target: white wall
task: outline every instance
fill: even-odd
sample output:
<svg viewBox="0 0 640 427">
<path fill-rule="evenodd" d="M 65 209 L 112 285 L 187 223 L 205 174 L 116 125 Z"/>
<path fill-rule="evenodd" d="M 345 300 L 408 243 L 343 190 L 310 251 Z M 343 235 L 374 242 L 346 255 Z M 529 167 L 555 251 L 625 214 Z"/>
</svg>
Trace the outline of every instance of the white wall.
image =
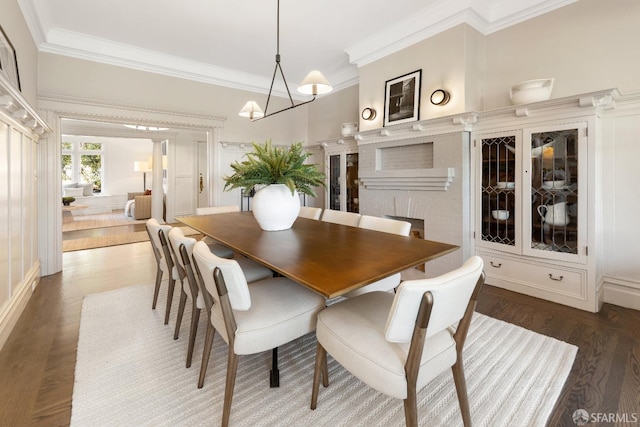
<svg viewBox="0 0 640 427">
<path fill-rule="evenodd" d="M 63 135 L 63 141 L 74 142 L 91 142 L 103 144 L 103 174 L 102 195 L 115 195 L 143 191 L 143 173 L 134 171 L 134 161 L 147 161 L 148 157 L 152 155 L 153 143 L 150 139 L 125 138 L 94 136 Z M 152 182 L 152 175 L 149 171 L 146 178 L 147 188 L 151 188 Z"/>
<path fill-rule="evenodd" d="M 125 68 L 40 52 L 38 73 L 39 95 L 56 96 L 97 101 L 97 102 L 129 105 L 135 107 L 146 107 L 162 111 L 215 116 L 222 118 L 224 125 L 220 136 L 222 140 L 244 142 L 264 142 L 267 138 L 280 143 L 288 143 L 307 140 L 307 105 L 274 116 L 254 123 L 237 115 L 247 100 L 254 99 L 264 106 L 267 96 L 239 90 L 232 89 Z M 272 99 L 269 111 L 276 111 L 276 107 L 285 105 L 281 98 Z"/>
<path fill-rule="evenodd" d="M 0 2 L 0 24 L 14 48 L 16 52 L 16 57 L 18 64 L 18 69 L 21 86 L 21 93 L 27 102 L 33 106 L 36 106 L 37 85 L 36 87 L 38 60 L 38 52 L 16 0 L 4 0 Z"/>
<path fill-rule="evenodd" d="M 624 94 L 640 90 L 640 56 L 637 52 L 637 42 L 640 38 L 640 2 L 633 0 L 602 1 L 598 0 L 581 0 L 560 9 L 490 35 L 486 37 L 486 74 L 484 109 L 487 110 L 510 104 L 508 91 L 511 86 L 523 81 L 539 78 L 556 78 L 552 98 L 556 98 L 616 87 Z"/>
<path fill-rule="evenodd" d="M 360 69 L 359 111 L 366 107 L 374 107 L 379 113 L 375 121 L 367 122 L 360 120 L 361 131 L 382 127 L 385 81 L 418 69 L 422 69 L 422 92 L 419 119 L 427 119 L 469 111 L 484 111 L 510 105 L 509 88 L 520 82 L 533 79 L 554 77 L 555 81 L 552 99 L 610 88 L 618 88 L 623 94 L 640 90 L 640 57 L 637 53 L 637 42 L 640 38 L 640 3 L 636 0 L 617 0 L 613 2 L 603 2 L 599 0 L 581 0 L 557 10 L 485 36 L 465 24 L 460 25 L 365 66 Z M 451 101 L 446 106 L 438 107 L 429 104 L 429 95 L 439 86 L 451 91 Z"/>
</svg>

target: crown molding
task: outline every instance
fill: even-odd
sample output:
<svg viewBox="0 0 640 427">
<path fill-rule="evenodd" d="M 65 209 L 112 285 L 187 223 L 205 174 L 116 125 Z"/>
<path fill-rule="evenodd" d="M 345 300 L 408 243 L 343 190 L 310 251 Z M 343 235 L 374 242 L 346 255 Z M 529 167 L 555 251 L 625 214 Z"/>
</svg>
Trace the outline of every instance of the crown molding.
<svg viewBox="0 0 640 427">
<path fill-rule="evenodd" d="M 361 67 L 463 23 L 470 25 L 482 34 L 486 35 L 573 3 L 579 0 L 501 0 L 497 2 L 486 0 L 447 0 L 434 2 L 409 18 L 398 22 L 346 49 L 351 63 Z"/>
</svg>

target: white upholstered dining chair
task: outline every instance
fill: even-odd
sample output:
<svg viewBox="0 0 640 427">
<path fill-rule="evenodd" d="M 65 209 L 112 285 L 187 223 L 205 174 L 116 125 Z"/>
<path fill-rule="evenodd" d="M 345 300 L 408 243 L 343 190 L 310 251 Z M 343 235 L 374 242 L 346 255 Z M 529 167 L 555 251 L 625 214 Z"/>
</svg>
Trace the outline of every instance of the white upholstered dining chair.
<svg viewBox="0 0 640 427">
<path fill-rule="evenodd" d="M 197 216 L 236 212 L 240 212 L 240 205 L 224 205 L 222 206 L 200 207 L 195 209 L 195 213 Z M 231 258 L 235 255 L 232 249 L 222 244 L 207 236 L 204 236 L 202 240 L 209 246 L 210 250 L 220 257 L 227 258 Z"/>
<path fill-rule="evenodd" d="M 194 245 L 193 258 L 206 289 L 214 299 L 211 314 L 211 322 L 214 329 L 218 331 L 228 345 L 228 360 L 222 422 L 223 427 L 229 424 L 231 407 L 239 356 L 271 350 L 300 337 L 315 330 L 317 315 L 325 306 L 325 298 L 284 277 L 276 277 L 256 282 L 248 286 L 239 264 L 233 260 L 228 260 L 217 257 L 210 252 L 204 243 L 199 242 Z M 207 340 L 213 340 L 213 333 L 207 336 Z"/>
<path fill-rule="evenodd" d="M 152 309 L 156 308 L 157 301 L 163 276 L 166 272 L 168 276 L 168 289 L 164 324 L 168 323 L 172 300 L 175 281 L 181 279 L 178 270 L 175 266 L 171 257 L 167 257 L 160 238 L 160 232 L 166 237 L 172 227 L 165 224 L 159 224 L 156 219 L 152 218 L 146 222 L 146 228 L 152 247 L 156 259 L 157 267 L 154 294 L 153 298 Z"/>
<path fill-rule="evenodd" d="M 174 339 L 178 338 L 187 299 L 190 299 L 192 309 L 186 365 L 188 369 L 191 365 L 197 329 L 201 309 L 207 308 L 205 297 L 206 293 L 200 290 L 197 279 L 191 265 L 193 248 L 197 240 L 193 238 L 185 236 L 181 228 L 175 226 L 169 233 L 169 240 L 172 252 L 176 261 L 176 266 L 186 280 L 183 280 L 174 334 Z M 248 282 L 252 282 L 274 276 L 273 272 L 269 269 L 244 257 L 238 256 L 237 259 Z M 204 352 L 211 351 L 205 347 Z"/>
<path fill-rule="evenodd" d="M 409 236 L 411 228 L 411 223 L 405 221 L 388 218 L 384 218 L 366 215 L 362 215 L 359 222 L 358 227 L 377 231 L 390 233 L 405 236 Z M 344 297 L 350 298 L 365 293 L 373 291 L 389 291 L 395 288 L 400 284 L 401 278 L 401 274 L 397 273 L 390 276 L 365 286 L 346 293 Z"/>
<path fill-rule="evenodd" d="M 445 369 L 451 368 L 464 424 L 470 426 L 471 420 L 464 374 L 462 354 L 465 341 L 480 290 L 484 282 L 483 263 L 481 257 L 473 256 L 459 268 L 436 278 L 406 281 L 399 286 L 395 294 L 387 292 L 371 292 L 330 305 L 318 315 L 316 335 L 318 340 L 311 404 L 311 409 L 316 409 L 320 382 L 328 387 L 327 352 L 347 370 L 366 384 L 384 394 L 404 400 L 405 419 L 407 426 L 418 426 L 416 394 Z"/>
<path fill-rule="evenodd" d="M 301 206 L 299 212 L 298 217 L 301 217 L 310 219 L 319 220 L 322 214 L 322 208 L 315 207 Z"/>
<path fill-rule="evenodd" d="M 326 208 L 323 212 L 321 220 L 327 222 L 357 227 L 361 217 L 361 215 L 357 213 L 327 209 Z"/>
</svg>

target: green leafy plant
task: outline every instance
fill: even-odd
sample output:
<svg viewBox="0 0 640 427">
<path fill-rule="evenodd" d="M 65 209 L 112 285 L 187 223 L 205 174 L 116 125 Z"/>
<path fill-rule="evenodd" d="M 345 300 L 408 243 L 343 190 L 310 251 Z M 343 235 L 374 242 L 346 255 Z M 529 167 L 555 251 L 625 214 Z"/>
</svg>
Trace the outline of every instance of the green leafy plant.
<svg viewBox="0 0 640 427">
<path fill-rule="evenodd" d="M 64 196 L 66 197 L 62 197 L 63 206 L 64 205 L 68 205 L 76 200 L 74 197 L 68 196 Z"/>
<path fill-rule="evenodd" d="M 252 142 L 253 151 L 246 154 L 247 159 L 240 162 L 236 161 L 230 165 L 234 172 L 232 175 L 223 177 L 225 181 L 225 190 L 230 190 L 236 188 L 243 188 L 249 192 L 253 191 L 255 186 L 261 185 L 280 184 L 286 185 L 293 194 L 295 190 L 310 196 L 315 197 L 314 187 L 325 186 L 325 174 L 319 171 L 315 164 L 304 163 L 311 154 L 304 150 L 301 143 L 295 143 L 288 147 L 274 147 L 269 139 L 263 146 Z"/>
</svg>

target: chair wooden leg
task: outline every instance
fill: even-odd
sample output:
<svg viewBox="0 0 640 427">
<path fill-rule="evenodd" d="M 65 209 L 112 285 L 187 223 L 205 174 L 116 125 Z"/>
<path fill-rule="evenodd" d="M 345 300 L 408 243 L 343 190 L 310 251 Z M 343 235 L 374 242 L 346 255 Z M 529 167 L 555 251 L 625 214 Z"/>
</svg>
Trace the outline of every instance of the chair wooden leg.
<svg viewBox="0 0 640 427">
<path fill-rule="evenodd" d="M 471 420 L 469 404 L 465 378 L 463 364 L 461 356 L 458 357 L 458 362 L 452 366 L 452 371 L 457 394 L 461 411 L 464 427 L 471 427 Z"/>
<path fill-rule="evenodd" d="M 205 378 L 211 351 L 215 333 L 215 330 L 209 321 L 207 325 L 207 329 L 203 351 L 203 355 L 202 359 L 200 372 L 198 384 L 198 388 L 202 388 L 204 383 Z"/>
<path fill-rule="evenodd" d="M 167 295 L 166 308 L 164 324 L 168 324 L 171 308 L 173 297 L 175 285 L 175 279 L 172 278 L 174 277 L 170 277 L 169 279 Z"/>
<path fill-rule="evenodd" d="M 189 336 L 188 350 L 187 354 L 186 367 L 189 368 L 192 363 L 193 353 L 195 344 L 195 340 L 197 331 L 200 314 L 200 309 L 196 307 L 195 301 L 192 308 L 190 331 Z"/>
<path fill-rule="evenodd" d="M 310 406 L 312 410 L 316 409 L 317 405 L 317 399 L 319 390 L 319 386 L 321 377 L 322 377 L 324 387 L 328 387 L 328 371 L 326 357 L 326 351 L 319 342 L 317 344 L 316 359 L 315 363 L 314 376 L 312 388 L 311 406 Z"/>
<path fill-rule="evenodd" d="M 407 386 L 407 397 L 404 401 L 405 418 L 406 426 L 409 427 L 418 427 L 417 414 L 417 399 L 415 386 Z"/>
<path fill-rule="evenodd" d="M 161 284 L 163 273 L 159 266 L 158 265 L 156 276 L 154 295 L 152 305 L 152 309 L 156 308 L 157 301 Z"/>
<path fill-rule="evenodd" d="M 228 362 L 226 380 L 224 403 L 223 409 L 222 426 L 227 427 L 229 423 L 232 401 L 235 385 L 239 356 L 233 353 L 233 349 L 229 346 Z"/>
<path fill-rule="evenodd" d="M 175 329 L 174 334 L 174 340 L 178 338 L 185 307 L 186 303 L 187 295 L 181 288 L 181 292 L 179 304 L 177 316 Z"/>
</svg>

